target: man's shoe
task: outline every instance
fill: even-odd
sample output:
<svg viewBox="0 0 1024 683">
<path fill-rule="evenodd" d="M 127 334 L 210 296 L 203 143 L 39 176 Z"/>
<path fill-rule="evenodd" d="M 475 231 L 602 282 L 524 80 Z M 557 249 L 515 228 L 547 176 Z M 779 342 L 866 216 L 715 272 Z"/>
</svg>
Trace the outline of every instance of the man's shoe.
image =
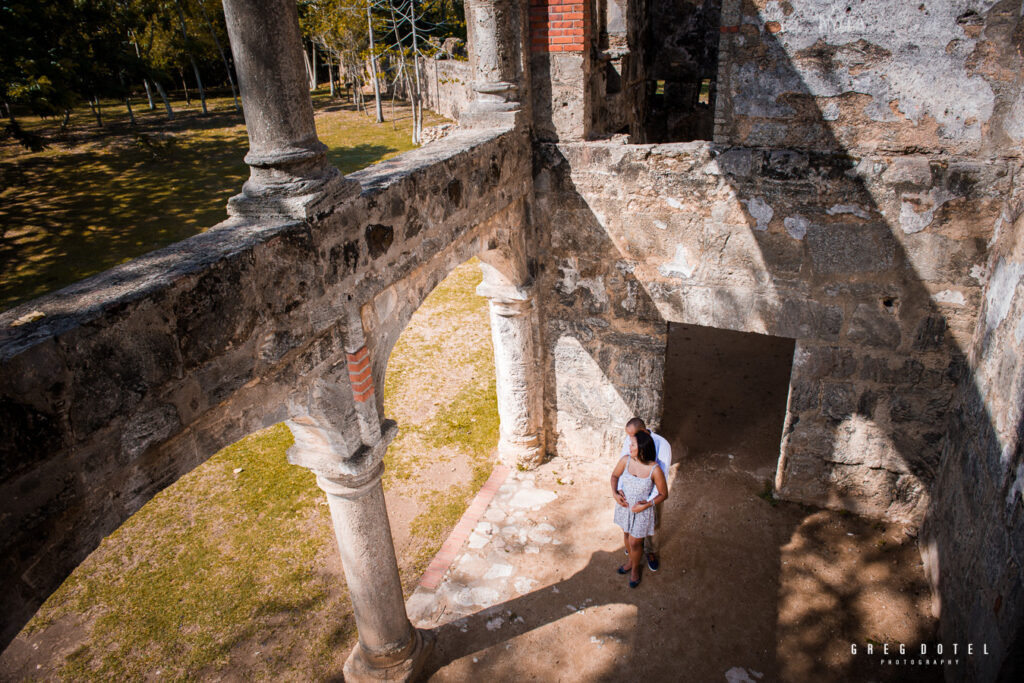
<svg viewBox="0 0 1024 683">
<path fill-rule="evenodd" d="M 650 571 L 654 572 L 658 571 L 660 564 L 658 559 L 655 554 L 647 554 L 647 565 Z"/>
</svg>

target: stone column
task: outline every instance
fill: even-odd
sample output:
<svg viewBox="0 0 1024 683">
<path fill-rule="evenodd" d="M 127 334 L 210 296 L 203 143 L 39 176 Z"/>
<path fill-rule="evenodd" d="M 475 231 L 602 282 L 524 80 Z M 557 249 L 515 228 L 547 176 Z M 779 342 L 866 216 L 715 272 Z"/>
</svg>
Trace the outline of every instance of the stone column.
<svg viewBox="0 0 1024 683">
<path fill-rule="evenodd" d="M 252 172 L 241 194 L 229 199 L 228 210 L 231 215 L 274 215 L 305 218 L 328 196 L 337 199 L 358 192 L 358 182 L 345 180 L 326 159 L 326 146 L 318 140 L 303 58 L 295 0 L 224 0 L 225 17 L 241 94 L 250 147 L 245 159 Z"/>
<path fill-rule="evenodd" d="M 407 616 L 381 482 L 383 464 L 379 462 L 363 475 L 343 478 L 317 477 L 317 484 L 326 492 L 339 549 L 358 628 L 358 643 L 344 664 L 345 681 L 414 680 L 421 670 L 432 643 L 429 634 L 413 628 Z"/>
<path fill-rule="evenodd" d="M 467 0 L 465 7 L 467 22 L 474 97 L 462 119 L 462 124 L 479 127 L 515 123 L 515 112 L 520 111 L 521 49 L 521 16 L 513 0 Z"/>
<path fill-rule="evenodd" d="M 538 373 L 534 342 L 535 318 L 532 288 L 489 282 L 485 274 L 484 282 L 477 288 L 477 293 L 488 298 L 496 371 L 496 383 L 500 428 L 498 452 L 501 461 L 510 466 L 535 466 L 544 458 L 541 381 Z"/>
</svg>

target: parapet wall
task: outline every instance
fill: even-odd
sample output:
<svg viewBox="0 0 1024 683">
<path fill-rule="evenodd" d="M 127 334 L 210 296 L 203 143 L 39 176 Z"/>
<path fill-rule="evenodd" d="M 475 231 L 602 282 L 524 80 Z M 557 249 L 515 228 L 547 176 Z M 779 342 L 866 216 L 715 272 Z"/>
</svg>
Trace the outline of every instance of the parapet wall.
<svg viewBox="0 0 1024 683">
<path fill-rule="evenodd" d="M 622 423 L 631 415 L 659 416 L 667 321 L 796 338 L 787 422 L 776 484 L 782 497 L 900 520 L 920 521 L 940 461 L 946 414 L 982 300 L 988 242 L 996 230 L 1018 161 L 916 156 L 860 158 L 786 150 L 720 148 L 710 143 L 651 145 L 598 142 L 540 145 L 535 156 L 536 224 L 546 240 L 541 249 L 541 288 L 554 294 L 544 305 L 550 423 L 549 440 L 562 456 L 583 458 L 616 447 Z"/>
<path fill-rule="evenodd" d="M 202 234 L 0 315 L 0 498 L 6 502 L 0 523 L 3 642 L 9 641 L 41 603 L 96 545 L 150 498 L 224 446 L 261 427 L 287 420 L 329 436 L 329 447 L 305 457 L 301 463 L 329 476 L 380 436 L 380 397 L 372 387 L 381 387 L 391 346 L 415 309 L 449 271 L 472 256 L 509 245 L 511 231 L 520 227 L 531 180 L 525 140 L 519 132 L 467 131 L 350 176 L 362 185 L 362 194 L 329 206 L 308 222 L 232 219 Z M 357 373 L 370 359 L 371 383 Z"/>
</svg>

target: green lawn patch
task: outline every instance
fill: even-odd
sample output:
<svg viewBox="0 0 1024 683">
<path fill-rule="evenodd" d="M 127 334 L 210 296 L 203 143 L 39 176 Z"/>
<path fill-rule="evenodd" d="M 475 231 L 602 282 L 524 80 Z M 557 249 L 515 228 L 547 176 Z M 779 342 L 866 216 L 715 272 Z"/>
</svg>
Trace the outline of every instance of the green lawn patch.
<svg viewBox="0 0 1024 683">
<path fill-rule="evenodd" d="M 67 659 L 59 674 L 67 680 L 141 679 L 161 670 L 160 678 L 187 681 L 203 670 L 220 671 L 267 630 L 285 625 L 300 635 L 311 614 L 329 608 L 343 625 L 351 621 L 351 608 L 334 598 L 323 574 L 317 571 L 317 557 L 334 552 L 328 512 L 310 471 L 286 463 L 285 452 L 292 442 L 291 432 L 282 424 L 231 445 L 157 495 L 110 536 L 73 573 L 41 609 L 28 628 L 34 632 L 71 613 L 93 616 L 88 640 Z M 321 633 L 279 640 L 267 646 L 262 668 L 268 675 L 286 672 L 287 662 L 298 656 L 324 669 L 333 653 L 330 642 L 337 634 Z"/>
<path fill-rule="evenodd" d="M 229 97 L 208 100 L 209 116 L 200 116 L 196 99 L 190 109 L 175 101 L 176 120 L 168 123 L 159 109 L 152 112 L 136 103 L 138 127 L 129 128 L 123 106 L 106 103 L 103 129 L 96 126 L 87 106 L 74 111 L 71 133 L 59 137 L 57 121 L 25 118 L 23 126 L 52 140 L 47 150 L 31 154 L 10 141 L 0 145 L 0 310 L 55 290 L 153 250 L 195 235 L 225 219 L 227 198 L 238 193 L 249 172 L 243 160 L 249 144 L 242 118 Z M 319 136 L 329 149 L 328 158 L 345 174 L 412 149 L 410 109 L 397 107 L 395 120 L 379 124 L 354 108 L 319 92 L 314 98 Z M 431 125 L 443 120 L 429 113 L 424 124 Z"/>
</svg>

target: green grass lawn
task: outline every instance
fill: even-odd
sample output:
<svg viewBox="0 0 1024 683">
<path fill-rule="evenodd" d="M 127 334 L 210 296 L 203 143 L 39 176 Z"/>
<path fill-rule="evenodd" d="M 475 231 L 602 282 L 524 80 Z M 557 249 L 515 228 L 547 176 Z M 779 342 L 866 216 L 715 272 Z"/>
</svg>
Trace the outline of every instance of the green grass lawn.
<svg viewBox="0 0 1024 683">
<path fill-rule="evenodd" d="M 249 172 L 242 159 L 249 147 L 241 113 L 235 110 L 230 96 L 208 100 L 209 115 L 202 116 L 195 98 L 190 108 L 175 100 L 176 120 L 168 123 L 160 109 L 152 111 L 136 101 L 137 128 L 128 127 L 125 107 L 107 102 L 103 128 L 98 128 L 87 106 L 74 111 L 70 133 L 61 139 L 56 120 L 23 119 L 23 128 L 46 135 L 51 142 L 46 150 L 31 154 L 9 140 L 0 145 L 0 311 L 52 291 L 153 250 L 196 234 L 226 219 L 226 200 L 239 191 Z M 409 108 L 398 107 L 394 120 L 379 124 L 344 101 L 318 91 L 314 96 L 319 136 L 329 149 L 328 158 L 345 174 L 413 148 Z M 428 113 L 424 125 L 433 125 L 443 120 Z M 385 107 L 386 118 L 391 118 L 391 107 Z"/>
</svg>

